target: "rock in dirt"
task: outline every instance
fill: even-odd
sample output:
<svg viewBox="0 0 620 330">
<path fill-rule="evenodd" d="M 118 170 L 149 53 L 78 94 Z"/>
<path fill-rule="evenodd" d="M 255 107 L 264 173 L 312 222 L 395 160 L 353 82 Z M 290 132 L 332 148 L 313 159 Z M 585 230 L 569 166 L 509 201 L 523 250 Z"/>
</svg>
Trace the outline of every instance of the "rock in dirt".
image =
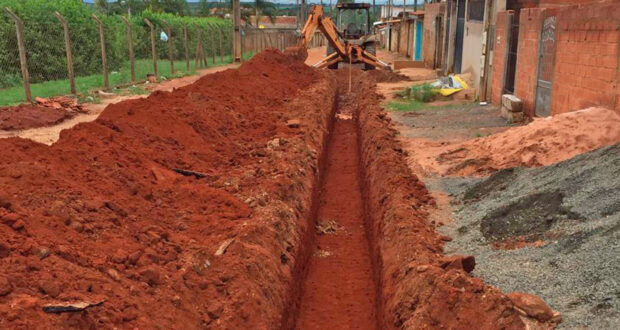
<svg viewBox="0 0 620 330">
<path fill-rule="evenodd" d="M 508 294 L 508 296 L 515 307 L 520 313 L 536 319 L 543 322 L 550 320 L 554 315 L 554 311 L 540 298 L 534 295 L 520 292 L 513 292 Z"/>
<path fill-rule="evenodd" d="M 159 270 L 152 266 L 150 266 L 145 268 L 139 272 L 140 278 L 143 282 L 147 283 L 150 286 L 154 286 L 162 283 L 163 279 Z"/>
<path fill-rule="evenodd" d="M 301 120 L 299 119 L 291 119 L 287 121 L 286 124 L 289 128 L 299 128 L 301 124 Z"/>
<path fill-rule="evenodd" d="M 54 298 L 59 296 L 62 291 L 60 285 L 53 280 L 44 280 L 46 281 L 42 281 L 39 285 L 39 290 L 45 294 L 46 294 Z"/>
<path fill-rule="evenodd" d="M 3 296 L 5 296 L 11 293 L 13 289 L 11 284 L 7 278 L 3 276 L 0 276 L 0 297 Z"/>
<path fill-rule="evenodd" d="M 8 256 L 9 256 L 11 249 L 8 245 L 2 242 L 0 242 L 0 258 L 4 258 Z"/>
<path fill-rule="evenodd" d="M 453 269 L 463 270 L 469 273 L 474 270 L 476 262 L 475 261 L 475 257 L 470 255 L 470 256 L 455 255 L 453 256 L 446 256 L 441 259 L 441 267 L 448 270 Z"/>
</svg>

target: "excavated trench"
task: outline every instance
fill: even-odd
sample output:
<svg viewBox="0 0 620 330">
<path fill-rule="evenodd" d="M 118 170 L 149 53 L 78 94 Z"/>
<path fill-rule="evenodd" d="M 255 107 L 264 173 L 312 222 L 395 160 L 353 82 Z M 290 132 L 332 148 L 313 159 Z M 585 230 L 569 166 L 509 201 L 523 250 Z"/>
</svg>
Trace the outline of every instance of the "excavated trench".
<svg viewBox="0 0 620 330">
<path fill-rule="evenodd" d="M 315 236 L 307 269 L 306 277 L 302 286 L 300 308 L 296 324 L 296 329 L 373 329 L 377 327 L 376 315 L 375 286 L 368 238 L 364 220 L 365 218 L 359 171 L 360 160 L 356 125 L 350 114 L 337 112 L 327 149 L 325 171 L 318 201 L 318 210 L 315 222 Z"/>
<path fill-rule="evenodd" d="M 388 115 L 379 107 L 379 97 L 374 91 L 375 82 L 396 77 L 383 72 L 354 72 L 352 91 L 347 93 L 347 74 L 321 73 L 274 50 L 262 52 L 239 68 L 204 77 L 192 85 L 167 93 L 155 93 L 145 99 L 120 103 L 107 108 L 96 121 L 65 131 L 58 142 L 50 147 L 23 140 L 0 140 L 4 154 L 0 159 L 0 234 L 8 239 L 0 247 L 0 303 L 0 328 L 131 328 L 292 329 L 391 329 L 395 328 L 516 329 L 526 328 L 505 295 L 466 273 L 461 259 L 443 255 L 443 239 L 436 231 L 425 210 L 434 204 L 422 182 L 410 171 Z M 57 316 L 46 313 L 40 308 L 68 301 L 93 303 L 88 311 Z M 191 177 L 178 174 L 177 169 L 190 170 Z"/>
</svg>

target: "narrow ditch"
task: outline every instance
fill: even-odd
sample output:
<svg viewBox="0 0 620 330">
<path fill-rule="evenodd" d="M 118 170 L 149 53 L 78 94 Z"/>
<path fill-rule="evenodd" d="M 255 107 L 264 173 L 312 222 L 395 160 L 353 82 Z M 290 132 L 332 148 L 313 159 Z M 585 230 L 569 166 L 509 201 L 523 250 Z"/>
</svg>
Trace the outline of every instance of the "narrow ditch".
<svg viewBox="0 0 620 330">
<path fill-rule="evenodd" d="M 341 113 L 336 116 L 327 150 L 325 171 L 321 186 L 317 215 L 315 223 L 315 237 L 307 267 L 307 273 L 302 286 L 298 316 L 296 322 L 296 329 L 377 329 L 374 275 L 367 233 L 364 222 L 364 207 L 359 174 L 360 168 L 357 127 L 350 115 Z"/>
</svg>

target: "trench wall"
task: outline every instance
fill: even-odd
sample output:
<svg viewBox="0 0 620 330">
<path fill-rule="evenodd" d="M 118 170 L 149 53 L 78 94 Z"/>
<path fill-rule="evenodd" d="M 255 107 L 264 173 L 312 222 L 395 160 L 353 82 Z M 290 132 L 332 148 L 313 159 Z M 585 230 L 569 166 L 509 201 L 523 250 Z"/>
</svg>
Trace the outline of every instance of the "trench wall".
<svg viewBox="0 0 620 330">
<path fill-rule="evenodd" d="M 428 222 L 428 208 L 433 207 L 434 201 L 429 195 L 422 181 L 412 173 L 406 164 L 405 154 L 396 138 L 398 133 L 392 128 L 388 115 L 379 108 L 377 101 L 368 100 L 377 96 L 369 89 L 360 92 L 359 111 L 354 115 L 358 128 L 363 196 L 367 215 L 366 224 L 370 241 L 377 285 L 378 321 L 380 330 L 401 328 L 414 329 L 443 327 L 447 328 L 494 329 L 500 328 L 520 329 L 525 327 L 506 296 L 497 289 L 485 285 L 480 279 L 474 278 L 461 269 L 446 267 L 442 238 L 434 229 L 435 224 Z"/>
</svg>

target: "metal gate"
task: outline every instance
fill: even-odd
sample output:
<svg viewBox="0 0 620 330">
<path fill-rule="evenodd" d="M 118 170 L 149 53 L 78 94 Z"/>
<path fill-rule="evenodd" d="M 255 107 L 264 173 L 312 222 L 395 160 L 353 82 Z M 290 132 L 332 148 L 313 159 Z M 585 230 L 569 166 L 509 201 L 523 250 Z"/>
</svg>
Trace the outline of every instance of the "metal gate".
<svg viewBox="0 0 620 330">
<path fill-rule="evenodd" d="M 555 60 L 556 42 L 556 16 L 551 16 L 544 19 L 540 38 L 539 49 L 538 78 L 536 96 L 536 115 L 542 117 L 549 116 L 551 113 L 551 96 L 553 81 L 553 73 Z"/>
<path fill-rule="evenodd" d="M 518 50 L 519 28 L 519 11 L 517 10 L 513 13 L 509 14 L 508 18 L 509 22 L 508 45 L 508 51 L 506 60 L 506 64 L 504 78 L 504 87 L 503 94 L 514 94 L 514 89 L 516 73 L 517 51 Z"/>
<path fill-rule="evenodd" d="M 461 73 L 462 60 L 463 50 L 464 34 L 465 14 L 465 0 L 459 0 L 457 6 L 457 13 L 456 36 L 455 44 L 454 65 L 454 73 Z"/>
</svg>

